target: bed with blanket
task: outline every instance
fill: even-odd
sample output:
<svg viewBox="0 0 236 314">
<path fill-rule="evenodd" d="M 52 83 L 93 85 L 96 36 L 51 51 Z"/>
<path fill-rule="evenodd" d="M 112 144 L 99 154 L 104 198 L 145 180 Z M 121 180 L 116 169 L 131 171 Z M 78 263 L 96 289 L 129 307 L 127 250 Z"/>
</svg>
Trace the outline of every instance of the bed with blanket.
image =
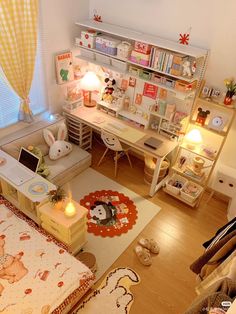
<svg viewBox="0 0 236 314">
<path fill-rule="evenodd" d="M 47 314 L 48 313 L 58 314 L 67 313 L 78 300 L 87 292 L 94 282 L 94 276 L 87 266 L 83 264 L 67 252 L 65 247 L 44 231 L 39 228 L 22 214 L 12 205 L 2 197 L 0 195 L 0 313 L 34 314 L 39 313 Z"/>
</svg>

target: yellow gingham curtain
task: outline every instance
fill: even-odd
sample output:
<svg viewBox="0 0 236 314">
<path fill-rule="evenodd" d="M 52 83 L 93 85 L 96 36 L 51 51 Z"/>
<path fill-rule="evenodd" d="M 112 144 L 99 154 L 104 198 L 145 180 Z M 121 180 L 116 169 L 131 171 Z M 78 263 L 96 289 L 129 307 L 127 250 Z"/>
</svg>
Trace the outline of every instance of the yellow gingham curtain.
<svg viewBox="0 0 236 314">
<path fill-rule="evenodd" d="M 30 108 L 29 94 L 33 77 L 35 63 L 37 44 L 37 33 L 38 11 L 38 0 L 0 0 L 0 64 L 9 84 L 20 98 L 21 100 L 19 114 L 19 120 L 30 122 L 34 119 L 33 118 Z"/>
</svg>

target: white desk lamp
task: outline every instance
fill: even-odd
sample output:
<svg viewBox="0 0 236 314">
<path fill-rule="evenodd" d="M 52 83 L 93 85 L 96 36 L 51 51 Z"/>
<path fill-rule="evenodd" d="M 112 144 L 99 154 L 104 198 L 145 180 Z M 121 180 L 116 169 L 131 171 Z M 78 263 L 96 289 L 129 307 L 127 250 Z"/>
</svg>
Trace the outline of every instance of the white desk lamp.
<svg viewBox="0 0 236 314">
<path fill-rule="evenodd" d="M 187 142 L 187 147 L 190 149 L 195 149 L 198 144 L 202 143 L 202 136 L 199 130 L 197 129 L 192 129 L 191 131 L 186 134 L 185 138 Z"/>
<path fill-rule="evenodd" d="M 81 89 L 82 89 L 89 92 L 89 99 L 84 101 L 84 105 L 88 107 L 92 107 L 96 106 L 96 101 L 91 99 L 91 97 L 92 91 L 99 90 L 100 88 L 100 81 L 96 74 L 94 72 L 88 71 L 81 80 L 80 83 L 80 85 Z"/>
</svg>

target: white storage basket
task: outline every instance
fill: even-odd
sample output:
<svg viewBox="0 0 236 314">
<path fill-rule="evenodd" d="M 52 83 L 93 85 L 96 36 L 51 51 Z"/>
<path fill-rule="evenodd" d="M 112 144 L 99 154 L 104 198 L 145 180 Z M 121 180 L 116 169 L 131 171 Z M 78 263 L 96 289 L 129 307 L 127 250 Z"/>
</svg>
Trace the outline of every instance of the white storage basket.
<svg viewBox="0 0 236 314">
<path fill-rule="evenodd" d="M 185 183 L 183 187 L 180 191 L 181 197 L 185 200 L 191 203 L 192 203 L 198 198 L 200 194 L 203 190 L 202 186 L 199 185 L 193 182 L 189 181 Z M 196 190 L 196 192 L 192 193 L 193 194 L 185 192 L 185 190 L 189 187 L 187 186 L 191 186 L 193 187 L 192 190 Z"/>
<path fill-rule="evenodd" d="M 179 195 L 180 193 L 180 191 L 184 185 L 185 184 L 189 181 L 188 180 L 181 176 L 177 174 L 173 174 L 167 182 L 166 185 L 166 189 L 172 193 L 176 195 Z M 180 184 L 179 187 L 174 186 L 173 183 L 176 182 L 177 180 Z"/>
<path fill-rule="evenodd" d="M 111 65 L 111 60 L 109 56 L 104 55 L 96 53 L 95 56 L 96 61 L 109 65 Z"/>
<path fill-rule="evenodd" d="M 120 70 L 125 71 L 127 70 L 127 63 L 124 61 L 117 60 L 115 59 L 111 59 L 111 65 Z"/>
</svg>

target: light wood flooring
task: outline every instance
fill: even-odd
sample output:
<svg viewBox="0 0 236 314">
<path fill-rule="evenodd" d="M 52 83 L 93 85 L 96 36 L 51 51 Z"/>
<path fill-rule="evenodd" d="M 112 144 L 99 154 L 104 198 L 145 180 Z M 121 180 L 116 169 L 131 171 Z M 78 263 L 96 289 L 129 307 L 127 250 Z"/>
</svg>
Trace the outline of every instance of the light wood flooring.
<svg viewBox="0 0 236 314">
<path fill-rule="evenodd" d="M 93 161 L 92 168 L 139 194 L 162 208 L 160 212 L 154 218 L 144 229 L 138 237 L 156 238 L 160 246 L 160 254 L 152 257 L 152 265 L 148 267 L 143 266 L 138 260 L 133 250 L 137 242 L 137 238 L 132 242 L 128 248 L 117 260 L 110 269 L 117 267 L 130 267 L 138 273 L 141 279 L 141 284 L 131 287 L 135 300 L 131 308 L 130 314 L 179 314 L 184 313 L 195 297 L 195 275 L 190 271 L 189 266 L 196 258 L 203 253 L 202 243 L 211 237 L 219 227 L 226 223 L 226 217 L 227 203 L 213 198 L 207 204 L 208 193 L 205 194 L 199 207 L 196 209 L 191 208 L 161 191 L 151 198 L 148 195 L 149 187 L 143 182 L 143 169 L 144 165 L 141 160 L 131 156 L 133 167 L 134 168 L 130 169 L 126 156 L 119 160 L 118 165 L 118 175 L 116 179 L 114 176 L 114 162 L 110 153 L 98 168 L 97 163 L 105 148 L 98 141 L 94 141 L 92 152 Z"/>
</svg>

